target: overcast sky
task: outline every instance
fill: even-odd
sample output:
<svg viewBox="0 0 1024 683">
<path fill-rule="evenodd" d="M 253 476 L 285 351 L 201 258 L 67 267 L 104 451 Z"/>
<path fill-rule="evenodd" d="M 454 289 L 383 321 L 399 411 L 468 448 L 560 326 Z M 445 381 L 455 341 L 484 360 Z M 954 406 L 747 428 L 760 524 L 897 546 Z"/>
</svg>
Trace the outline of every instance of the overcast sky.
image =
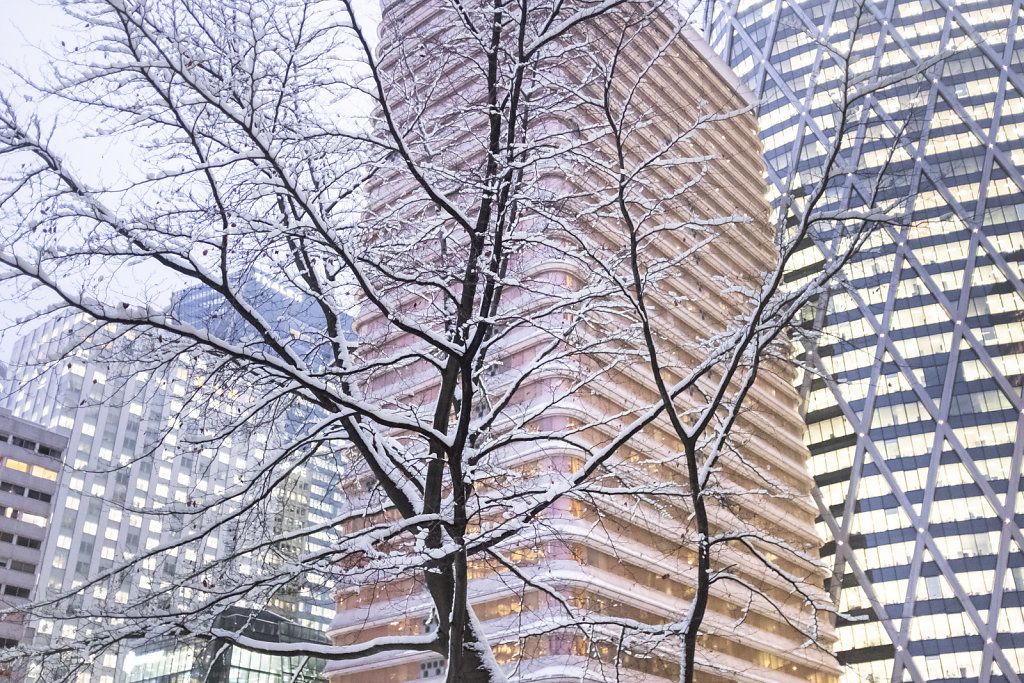
<svg viewBox="0 0 1024 683">
<path fill-rule="evenodd" d="M 0 0 L 0 87 L 6 93 L 24 94 L 31 92 L 12 74 L 12 70 L 38 78 L 51 68 L 51 55 L 75 61 L 76 46 L 85 42 L 88 27 L 86 23 L 72 19 L 61 8 L 58 0 Z M 71 152 L 68 159 L 80 173 L 85 170 L 87 176 L 106 175 L 131 166 L 132 158 L 126 158 L 126 146 L 111 145 L 107 139 L 84 138 L 73 119 L 57 127 L 53 143 L 56 149 Z M 11 285 L 0 282 L 0 363 L 9 360 L 16 336 L 9 330 L 14 320 L 30 315 L 44 305 L 41 297 L 27 298 L 23 291 L 14 291 Z M 362 4 L 364 26 L 370 27 L 378 20 L 379 12 L 378 0 L 365 0 Z M 57 115 L 60 110 L 33 97 L 33 108 L 41 106 L 43 114 Z M 0 237 L 10 234 L 11 226 L 0 224 Z M 175 286 L 157 284 L 156 288 L 171 290 Z M 152 283 L 148 283 L 148 294 L 153 294 Z M 156 293 L 156 298 L 164 298 L 162 294 Z"/>
<path fill-rule="evenodd" d="M 63 12 L 55 4 L 38 0 L 0 0 L 2 7 L 0 14 L 0 64 L 4 68 L 0 73 L 0 86 L 5 92 L 17 87 L 8 68 L 35 74 L 47 62 L 45 54 L 59 47 L 62 39 L 66 42 L 75 35 L 72 24 Z M 28 314 L 32 309 L 32 302 L 27 302 L 0 283 L 0 329 L 6 329 L 14 318 Z M 0 334 L 0 362 L 8 360 L 14 340 L 10 334 Z M 0 234 L 4 233 L 8 226 L 0 225 Z"/>
<path fill-rule="evenodd" d="M 33 91 L 11 72 L 26 74 L 37 80 L 48 81 L 45 75 L 51 68 L 51 55 L 75 61 L 78 46 L 87 40 L 88 25 L 71 17 L 53 0 L 0 0 L 0 86 L 6 92 L 13 92 L 16 101 Z M 109 139 L 82 136 L 82 130 L 62 116 L 55 102 L 33 97 L 32 108 L 44 118 L 51 116 L 63 119 L 50 141 L 58 151 L 65 151 L 76 170 L 94 178 L 119 174 L 117 170 L 132 162 L 128 156 L 132 151 L 128 145 L 111 145 Z M 11 285 L 0 283 L 0 362 L 8 361 L 16 338 L 16 329 L 10 329 L 16 319 L 23 318 L 46 306 L 44 296 L 28 296 L 24 290 L 15 291 Z M 0 237 L 6 237 L 15 226 L 0 224 Z M 154 291 L 150 283 L 140 284 L 142 290 Z M 170 296 L 171 287 L 167 287 L 166 298 Z"/>
</svg>

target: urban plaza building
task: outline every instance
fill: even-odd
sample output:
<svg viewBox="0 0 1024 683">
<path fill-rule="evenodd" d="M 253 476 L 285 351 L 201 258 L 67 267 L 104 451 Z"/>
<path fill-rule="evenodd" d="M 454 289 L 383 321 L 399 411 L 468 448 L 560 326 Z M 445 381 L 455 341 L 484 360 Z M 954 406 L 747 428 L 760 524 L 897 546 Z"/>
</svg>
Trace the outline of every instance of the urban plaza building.
<svg viewBox="0 0 1024 683">
<path fill-rule="evenodd" d="M 850 110 L 842 178 L 829 189 L 829 210 L 861 209 L 903 202 L 898 223 L 878 226 L 868 248 L 807 318 L 821 336 L 806 346 L 806 360 L 822 372 L 806 376 L 803 393 L 821 529 L 834 564 L 830 591 L 850 618 L 838 621 L 838 653 L 849 682 L 1016 682 L 1024 678 L 1024 493 L 1021 489 L 1024 354 L 1024 18 L 1020 2 L 942 0 L 714 0 L 706 15 L 711 43 L 756 94 L 769 181 L 783 231 L 806 207 L 802 203 L 818 183 L 845 92 L 866 95 Z M 831 236 L 823 230 L 806 250 L 804 275 L 820 266 Z"/>
</svg>

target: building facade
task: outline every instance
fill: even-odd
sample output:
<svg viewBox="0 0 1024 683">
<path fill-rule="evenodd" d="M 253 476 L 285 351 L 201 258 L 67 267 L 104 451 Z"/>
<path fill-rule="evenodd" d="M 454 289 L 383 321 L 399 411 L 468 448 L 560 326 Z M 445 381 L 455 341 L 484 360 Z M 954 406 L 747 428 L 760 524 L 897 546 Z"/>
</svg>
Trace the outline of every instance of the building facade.
<svg viewBox="0 0 1024 683">
<path fill-rule="evenodd" d="M 748 92 L 693 31 L 676 31 L 673 18 L 639 2 L 625 4 L 624 13 L 565 39 L 572 46 L 527 77 L 543 84 L 530 109 L 546 146 L 523 174 L 543 180 L 520 192 L 559 218 L 527 220 L 510 231 L 523 241 L 503 274 L 513 285 L 493 315 L 500 329 L 481 392 L 507 401 L 496 429 L 591 438 L 595 448 L 620 417 L 658 400 L 640 362 L 602 371 L 597 355 L 583 352 L 547 369 L 542 351 L 551 341 L 546 323 L 565 333 L 574 318 L 557 307 L 598 277 L 558 247 L 574 239 L 622 240 L 607 223 L 587 223 L 587 202 L 599 203 L 609 188 L 602 163 L 613 156 L 600 117 L 567 94 L 601 88 L 581 79 L 611 63 L 618 39 L 627 47 L 620 55 L 624 75 L 608 86 L 615 95 L 631 91 L 639 120 L 626 116 L 639 150 L 657 149 L 702 113 L 746 109 Z M 680 680 L 679 650 L 670 637 L 620 638 L 607 630 L 556 626 L 570 604 L 583 619 L 622 618 L 655 625 L 675 622 L 690 608 L 697 571 L 685 504 L 567 496 L 537 527 L 502 544 L 501 553 L 519 563 L 521 575 L 479 555 L 468 564 L 470 601 L 497 659 L 517 679 L 555 683 L 611 681 L 658 683 Z M 749 225 L 726 227 L 660 287 L 679 296 L 675 304 L 658 298 L 657 323 L 667 339 L 679 341 L 665 350 L 682 369 L 701 360 L 688 342 L 724 325 L 743 305 L 720 291 L 716 278 L 755 278 L 775 257 L 754 120 L 749 112 L 724 119 L 666 157 L 691 157 L 718 145 L 724 159 L 709 162 L 707 185 L 677 203 L 667 199 L 657 220 L 687 226 L 687 208 L 706 216 L 752 215 Z M 407 145 L 420 151 L 446 195 L 457 198 L 465 190 L 452 180 L 481 157 L 482 84 L 474 79 L 477 42 L 462 30 L 481 15 L 458 16 L 452 3 L 422 0 L 382 3 L 380 71 L 392 94 L 399 127 L 415 116 Z M 793 602 L 775 611 L 739 584 L 714 586 L 700 640 L 696 679 L 705 683 L 733 681 L 824 682 L 836 679 L 836 663 L 790 628 L 789 618 L 811 625 L 819 615 L 795 617 Z M 756 384 L 751 396 L 763 410 L 743 414 L 744 456 L 795 495 L 735 497 L 735 507 L 715 505 L 715 528 L 771 529 L 794 547 L 817 549 L 796 394 L 781 367 Z M 386 292 L 388 304 L 441 335 L 444 328 L 427 285 L 459 240 L 444 242 L 445 220 L 399 171 L 384 170 L 368 204 L 366 234 L 388 236 L 382 246 L 414 244 L 387 263 L 411 285 Z M 422 571 L 412 570 L 386 580 L 357 564 L 338 592 L 338 612 L 328 633 L 337 645 L 349 645 L 380 636 L 428 634 L 438 624 Z M 353 327 L 365 359 L 400 357 L 359 379 L 367 400 L 395 406 L 429 425 L 440 380 L 418 343 L 371 305 L 364 305 Z M 474 468 L 493 472 L 510 510 L 520 504 L 515 491 L 558 489 L 583 467 L 583 455 L 556 440 L 498 447 Z M 687 480 L 674 435 L 663 423 L 649 429 L 608 466 L 623 486 L 670 486 Z M 436 653 L 398 652 L 327 664 L 331 683 L 402 683 L 413 680 L 444 680 L 447 662 Z M 717 568 L 731 567 L 765 595 L 793 594 L 751 557 L 730 550 L 715 558 Z M 371 472 L 355 468 L 349 503 L 354 517 L 379 515 L 380 496 Z M 673 196 L 682 178 L 654 163 L 636 173 L 652 197 Z M 756 488 L 737 461 L 721 467 L 725 490 Z M 426 459 L 411 434 L 396 429 L 392 435 L 405 463 Z M 814 563 L 797 561 L 791 571 L 809 579 L 811 594 L 825 596 Z M 665 238 L 669 253 L 684 253 L 685 229 Z M 592 375 L 600 378 L 558 399 L 571 380 Z M 498 512 L 472 520 L 484 530 L 503 523 Z M 629 322 L 611 315 L 603 330 L 613 337 Z M 558 323 L 523 313 L 551 308 Z M 573 340 L 585 349 L 594 340 L 590 331 Z M 635 66 L 650 63 L 649 74 L 638 78 Z M 819 642 L 831 642 L 826 627 Z"/>
<path fill-rule="evenodd" d="M 220 495 L 253 470 L 260 456 L 286 437 L 267 425 L 199 445 L 196 441 L 218 425 L 217 409 L 230 413 L 236 407 L 227 392 L 204 404 L 212 408 L 202 414 L 193 407 L 204 373 L 203 360 L 182 357 L 142 370 L 106 357 L 110 340 L 125 340 L 132 332 L 98 324 L 85 315 L 50 319 L 24 336 L 14 348 L 6 403 L 15 415 L 44 424 L 67 440 L 61 486 L 53 494 L 52 532 L 40 551 L 37 598 L 71 592 L 89 579 L 182 534 L 181 519 L 161 513 L 161 508 Z M 91 605 L 116 613 L 122 606 L 140 601 L 144 609 L 160 610 L 170 606 L 147 599 L 148 595 L 175 583 L 175 577 L 226 555 L 248 543 L 259 543 L 258 535 L 289 533 L 326 522 L 340 503 L 336 482 L 340 472 L 313 466 L 324 458 L 313 456 L 268 504 L 224 526 L 199 542 L 172 549 L 137 566 L 115 592 L 102 585 L 63 602 L 69 613 L 36 620 L 36 638 L 51 643 L 74 638 L 90 625 L 72 618 L 77 609 Z M 314 575 L 275 588 L 258 607 L 273 610 L 302 628 L 322 630 L 333 612 L 326 587 L 316 587 Z M 243 555 L 230 569 L 246 575 L 258 573 L 263 563 L 282 563 L 315 549 L 302 537 L 259 556 Z M 126 648 L 97 657 L 81 680 L 114 683 L 123 670 Z M 288 419 L 300 423 L 309 416 L 292 414 Z M 329 543 L 326 531 L 314 543 Z"/>
<path fill-rule="evenodd" d="M 54 494 L 51 532 L 42 550 L 36 598 L 52 597 L 69 592 L 95 575 L 110 569 L 129 556 L 154 548 L 177 532 L 169 520 L 125 512 L 124 508 L 145 509 L 185 500 L 189 490 L 222 490 L 228 482 L 223 469 L 218 476 L 199 477 L 197 468 L 209 464 L 176 456 L 179 431 L 171 412 L 185 400 L 187 373 L 172 368 L 121 375 L 94 358 L 101 336 L 115 333 L 83 315 L 50 319 L 21 338 L 13 351 L 5 405 L 17 416 L 46 426 L 68 440 L 59 489 Z M 67 614 L 38 619 L 34 625 L 39 643 L 74 639 L 86 625 L 73 619 L 75 610 L 93 604 L 125 605 L 154 588 L 166 586 L 177 570 L 177 553 L 168 560 L 141 567 L 117 592 L 95 591 L 75 596 L 67 606 Z M 125 652 L 109 652 L 94 661 L 90 672 L 80 678 L 98 683 L 115 683 Z M 225 539 L 215 540 L 204 551 L 212 555 Z"/>
<path fill-rule="evenodd" d="M 834 568 L 830 589 L 849 618 L 840 620 L 838 651 L 849 681 L 1019 681 L 1024 673 L 1024 492 L 1020 491 L 1024 412 L 1024 250 L 1024 19 L 1019 3 L 983 1 L 714 0 L 707 15 L 711 43 L 756 93 L 769 180 L 781 230 L 803 210 L 803 200 L 820 182 L 826 151 L 840 120 L 842 93 L 877 89 L 849 110 L 842 173 L 829 190 L 825 208 L 839 210 L 899 205 L 898 221 L 876 227 L 868 248 L 807 319 L 821 335 L 806 347 L 806 360 L 821 373 L 807 375 L 803 395 L 821 527 Z M 830 237 L 823 232 L 804 253 L 802 276 L 822 263 Z"/>
<path fill-rule="evenodd" d="M 43 559 L 43 549 L 50 524 L 52 502 L 58 490 L 62 458 L 67 444 L 65 438 L 29 422 L 13 417 L 10 412 L 0 409 L 0 508 L 3 512 L 0 522 L 0 604 L 5 609 L 15 609 L 32 597 Z M 0 647 L 13 647 L 32 637 L 31 632 L 26 632 L 25 614 L 13 613 L 0 622 Z"/>
<path fill-rule="evenodd" d="M 118 683 L 188 683 L 195 680 L 210 683 L 320 683 L 324 660 L 306 657 L 286 657 L 257 652 L 215 640 L 198 643 L 192 641 L 159 640 L 143 644 L 128 655 L 124 665 L 124 674 Z M 320 630 L 302 627 L 271 612 L 229 608 L 214 620 L 215 627 L 230 630 L 269 644 L 296 643 L 327 643 Z"/>
<path fill-rule="evenodd" d="M 335 518 L 346 505 L 340 485 L 347 467 L 343 450 L 320 444 L 274 491 L 274 511 L 270 521 L 272 534 L 278 535 L 320 526 Z M 258 268 L 236 270 L 234 286 L 237 294 L 284 339 L 290 339 L 292 350 L 308 360 L 313 367 L 322 367 L 327 350 L 313 341 L 322 337 L 323 317 L 315 299 L 303 296 L 295 289 L 283 286 Z M 180 291 L 173 299 L 171 308 L 176 320 L 204 330 L 226 342 L 249 345 L 255 343 L 255 329 L 215 291 L 203 286 Z M 281 615 L 306 628 L 323 630 L 333 612 L 332 587 L 320 571 L 294 577 L 290 587 L 281 590 L 268 606 Z M 311 439 L 309 433 L 325 416 L 309 403 L 296 399 L 285 405 L 275 419 L 260 430 L 261 447 L 282 449 Z M 297 558 L 305 554 L 326 556 L 335 543 L 335 533 L 328 527 L 277 546 L 285 558 Z M 348 332 L 352 322 L 346 316 L 341 327 Z M 245 386 L 247 379 L 240 375 L 235 388 Z M 192 420 L 191 428 L 201 428 L 199 421 Z"/>
</svg>

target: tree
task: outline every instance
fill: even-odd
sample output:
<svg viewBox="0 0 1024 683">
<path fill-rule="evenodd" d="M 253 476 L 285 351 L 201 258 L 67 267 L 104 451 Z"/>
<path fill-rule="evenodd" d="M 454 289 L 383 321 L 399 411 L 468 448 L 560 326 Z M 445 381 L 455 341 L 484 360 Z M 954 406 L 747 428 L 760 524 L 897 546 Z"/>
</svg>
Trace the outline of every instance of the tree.
<svg viewBox="0 0 1024 683">
<path fill-rule="evenodd" d="M 863 245 L 878 222 L 897 220 L 894 207 L 842 213 L 828 210 L 827 196 L 841 173 L 849 116 L 878 82 L 851 77 L 840 100 L 827 162 L 792 228 L 773 243 L 752 117 L 741 87 L 710 67 L 670 2 L 613 0 L 386 3 L 381 46 L 376 52 L 353 0 L 93 1 L 72 3 L 91 40 L 37 89 L 44 99 L 74 106 L 77 124 L 114 143 L 134 162 L 116 170 L 94 168 L 52 140 L 57 120 L 16 93 L 5 93 L 0 135 L 8 162 L 2 204 L 9 232 L 0 255 L 6 281 L 47 290 L 56 309 L 88 314 L 80 340 L 127 382 L 182 371 L 192 387 L 169 423 L 185 437 L 173 457 L 249 446 L 245 471 L 233 485 L 155 509 L 124 503 L 125 511 L 173 523 L 177 537 L 95 573 L 84 583 L 25 608 L 35 614 L 82 618 L 78 635 L 39 646 L 67 678 L 125 640 L 163 636 L 215 637 L 265 652 L 350 661 L 418 651 L 444 656 L 448 681 L 499 681 L 538 654 L 592 662 L 595 676 L 625 668 L 692 679 L 717 667 L 716 643 L 735 643 L 777 621 L 791 627 L 808 676 L 831 670 L 826 658 L 798 646 L 828 644 L 821 614 L 833 611 L 821 589 L 799 435 L 787 325 Z M 213 625 L 214 616 L 238 602 L 263 606 L 313 573 L 352 596 L 346 613 L 361 615 L 384 594 L 400 593 L 423 622 L 411 633 L 353 629 L 350 643 L 274 645 Z M 643 531 L 669 567 L 658 591 L 678 584 L 688 607 L 668 616 L 604 600 L 593 576 L 559 576 L 559 561 L 585 567 L 600 555 L 631 568 L 613 541 Z M 268 506 L 309 460 L 343 454 L 350 508 L 322 523 L 295 529 L 276 524 Z M 478 588 L 489 579 L 518 599 L 519 624 L 510 637 L 484 627 Z M 821 230 L 832 239 L 833 259 L 795 289 L 785 284 L 798 248 Z M 167 581 L 120 601 L 81 598 L 117 592 L 135 569 L 171 561 Z M 204 302 L 197 315 L 137 291 L 145 280 L 179 285 Z M 313 551 L 301 539 L 329 533 L 329 551 Z M 233 539 L 216 557 L 203 554 L 210 537 Z M 163 458 L 155 444 L 138 457 Z M 170 560 L 191 548 L 194 560 Z"/>
</svg>

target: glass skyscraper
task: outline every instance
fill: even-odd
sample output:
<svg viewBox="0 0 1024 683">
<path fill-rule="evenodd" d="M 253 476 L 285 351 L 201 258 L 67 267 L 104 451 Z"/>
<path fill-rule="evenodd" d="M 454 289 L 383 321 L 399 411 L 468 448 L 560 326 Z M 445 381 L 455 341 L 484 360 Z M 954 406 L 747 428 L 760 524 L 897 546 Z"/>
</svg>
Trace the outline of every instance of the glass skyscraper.
<svg viewBox="0 0 1024 683">
<path fill-rule="evenodd" d="M 849 111 L 839 176 L 826 193 L 824 206 L 831 210 L 898 204 L 897 221 L 876 226 L 867 248 L 809 315 L 821 336 L 806 346 L 806 361 L 824 372 L 808 374 L 803 387 L 821 530 L 829 541 L 823 554 L 835 566 L 830 589 L 848 616 L 839 619 L 839 653 L 848 681 L 1018 681 L 1024 678 L 1024 494 L 1021 490 L 1024 346 L 1024 8 L 1020 2 L 933 0 L 719 0 L 707 10 L 711 43 L 757 94 L 768 175 L 782 230 L 804 209 L 804 197 L 820 180 L 820 169 L 839 121 L 836 93 L 885 84 Z M 800 255 L 806 273 L 813 272 L 829 248 L 825 231 Z M 887 163 L 885 178 L 872 198 L 875 172 Z"/>
</svg>

